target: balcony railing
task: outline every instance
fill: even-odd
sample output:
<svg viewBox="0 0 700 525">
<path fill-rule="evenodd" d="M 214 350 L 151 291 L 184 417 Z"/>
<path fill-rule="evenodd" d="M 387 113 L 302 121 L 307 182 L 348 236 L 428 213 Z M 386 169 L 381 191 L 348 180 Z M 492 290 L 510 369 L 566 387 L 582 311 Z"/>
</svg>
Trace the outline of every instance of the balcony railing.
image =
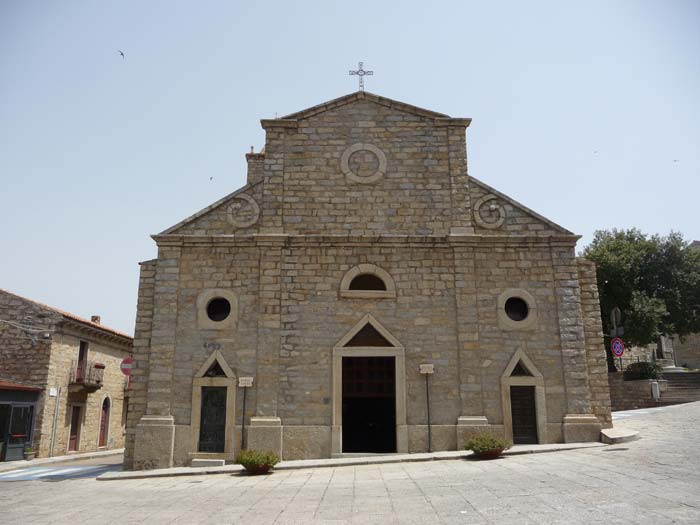
<svg viewBox="0 0 700 525">
<path fill-rule="evenodd" d="M 87 390 L 95 391 L 103 386 L 104 373 L 105 365 L 101 363 L 88 361 L 79 362 L 73 361 L 71 366 L 70 381 L 71 385 L 81 385 Z"/>
</svg>

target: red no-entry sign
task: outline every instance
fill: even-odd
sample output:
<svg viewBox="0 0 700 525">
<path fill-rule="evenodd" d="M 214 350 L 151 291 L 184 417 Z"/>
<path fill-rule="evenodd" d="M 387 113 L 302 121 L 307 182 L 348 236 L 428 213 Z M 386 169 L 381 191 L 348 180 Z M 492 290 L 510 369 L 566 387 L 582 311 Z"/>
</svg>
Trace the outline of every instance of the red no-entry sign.
<svg viewBox="0 0 700 525">
<path fill-rule="evenodd" d="M 121 363 L 120 368 L 123 374 L 127 376 L 130 376 L 132 372 L 133 360 L 134 362 L 133 357 L 126 357 Z"/>
<path fill-rule="evenodd" d="M 625 348 L 624 343 L 622 339 L 616 337 L 612 339 L 611 344 L 611 351 L 615 357 L 621 357 L 624 353 Z"/>
</svg>

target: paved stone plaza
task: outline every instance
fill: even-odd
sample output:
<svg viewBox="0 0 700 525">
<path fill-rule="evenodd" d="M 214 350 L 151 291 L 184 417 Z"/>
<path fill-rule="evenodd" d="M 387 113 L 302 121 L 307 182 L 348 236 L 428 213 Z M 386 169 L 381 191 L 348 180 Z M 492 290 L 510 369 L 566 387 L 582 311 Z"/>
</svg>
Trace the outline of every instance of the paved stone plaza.
<svg viewBox="0 0 700 525">
<path fill-rule="evenodd" d="M 486 462 L 460 460 L 288 471 L 260 477 L 222 475 L 115 481 L 81 479 L 56 482 L 29 481 L 1 483 L 0 514 L 4 523 L 273 523 L 589 523 L 700 523 L 700 461 L 697 454 L 700 402 L 625 414 L 615 424 L 639 430 L 643 437 L 639 441 L 593 449 L 512 457 Z"/>
</svg>

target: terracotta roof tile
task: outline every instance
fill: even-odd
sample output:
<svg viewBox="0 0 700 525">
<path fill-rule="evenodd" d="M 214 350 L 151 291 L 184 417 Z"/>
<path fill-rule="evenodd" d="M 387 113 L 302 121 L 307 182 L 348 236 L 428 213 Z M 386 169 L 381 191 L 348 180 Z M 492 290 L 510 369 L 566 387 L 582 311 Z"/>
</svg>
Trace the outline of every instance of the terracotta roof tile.
<svg viewBox="0 0 700 525">
<path fill-rule="evenodd" d="M 96 329 L 122 337 L 133 339 L 133 336 L 125 333 L 91 321 L 58 308 L 53 307 L 32 299 L 20 295 L 1 288 L 0 287 L 0 292 L 3 292 L 29 302 L 30 302 L 59 314 L 69 319 L 89 326 Z"/>
</svg>

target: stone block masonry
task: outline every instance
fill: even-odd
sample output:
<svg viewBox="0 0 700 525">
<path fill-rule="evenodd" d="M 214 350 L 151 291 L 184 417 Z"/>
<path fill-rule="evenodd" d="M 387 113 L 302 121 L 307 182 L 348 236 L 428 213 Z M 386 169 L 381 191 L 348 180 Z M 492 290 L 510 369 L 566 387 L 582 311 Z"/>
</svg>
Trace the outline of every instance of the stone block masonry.
<svg viewBox="0 0 700 525">
<path fill-rule="evenodd" d="M 280 119 L 261 121 L 267 135 L 263 151 L 248 154 L 248 185 L 155 236 L 159 258 L 142 264 L 134 355 L 136 359 L 127 434 L 126 467 L 138 469 L 187 464 L 193 459 L 230 459 L 229 443 L 241 447 L 241 422 L 245 419 L 248 448 L 269 448 L 286 459 L 325 457 L 352 449 L 348 441 L 378 429 L 381 421 L 394 421 L 382 438 L 397 452 L 426 450 L 428 417 L 424 377 L 419 374 L 419 364 L 432 363 L 436 372 L 430 379 L 431 426 L 437 449 L 460 448 L 465 437 L 483 431 L 547 444 L 575 439 L 596 440 L 600 429 L 611 421 L 594 267 L 574 256 L 577 236 L 468 175 L 465 141 L 470 122 L 360 91 Z M 222 385 L 234 385 L 239 377 L 254 377 L 244 416 L 240 387 L 224 408 L 205 404 L 200 388 L 209 383 L 199 374 L 208 374 Z M 380 380 L 369 368 L 354 379 L 344 372 L 346 359 L 372 359 L 390 356 L 393 377 Z M 374 406 L 388 407 L 381 417 L 353 408 L 349 393 L 376 397 Z M 511 400 L 511 385 L 520 387 L 527 397 Z M 224 416 L 234 413 L 233 424 Z"/>
</svg>

